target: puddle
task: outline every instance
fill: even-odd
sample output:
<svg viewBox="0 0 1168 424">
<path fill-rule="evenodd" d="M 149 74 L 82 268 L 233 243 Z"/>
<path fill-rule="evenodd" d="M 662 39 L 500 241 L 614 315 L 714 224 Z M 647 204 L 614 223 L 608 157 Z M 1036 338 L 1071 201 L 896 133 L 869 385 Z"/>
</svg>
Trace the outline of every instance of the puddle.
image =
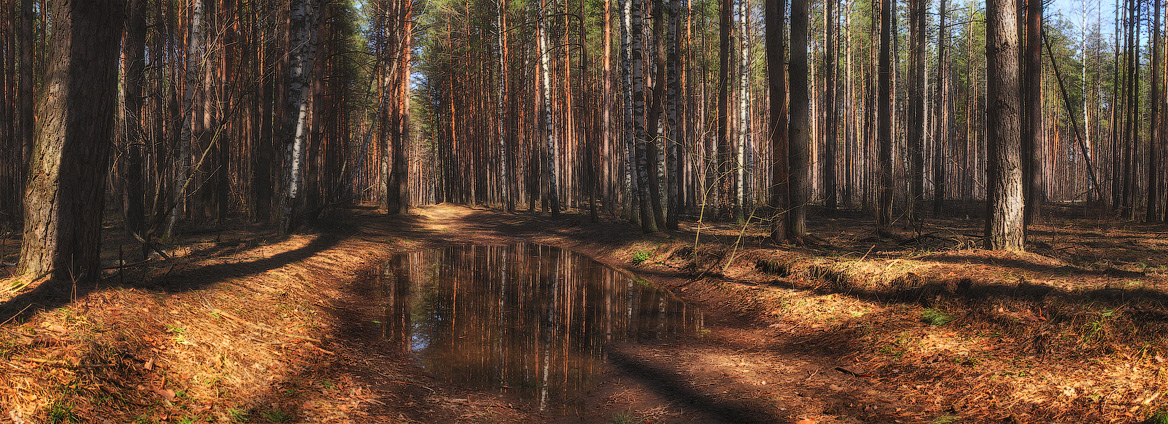
<svg viewBox="0 0 1168 424">
<path fill-rule="evenodd" d="M 439 379 L 473 389 L 509 393 L 544 409 L 572 409 L 583 402 L 583 394 L 602 380 L 606 367 L 604 359 L 607 347 L 614 342 L 641 342 L 700 332 L 702 324 L 701 312 L 648 282 L 617 271 L 580 254 L 552 247 L 521 244 L 510 246 L 460 246 L 395 255 L 387 265 L 378 286 L 385 305 L 385 319 L 382 323 L 383 337 Z"/>
</svg>

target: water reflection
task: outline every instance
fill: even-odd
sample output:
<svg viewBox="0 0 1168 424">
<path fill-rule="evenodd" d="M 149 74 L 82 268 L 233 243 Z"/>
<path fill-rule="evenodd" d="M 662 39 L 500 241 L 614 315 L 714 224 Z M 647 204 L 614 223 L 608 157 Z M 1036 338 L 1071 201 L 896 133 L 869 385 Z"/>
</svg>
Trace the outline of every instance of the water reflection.
<svg viewBox="0 0 1168 424">
<path fill-rule="evenodd" d="M 522 244 L 513 246 L 459 246 L 398 255 L 392 258 L 385 270 L 380 290 L 385 301 L 384 337 L 404 353 L 411 352 L 425 369 L 448 381 L 477 389 L 509 391 L 537 403 L 540 409 L 574 404 L 579 400 L 577 394 L 594 385 L 609 342 L 659 339 L 674 334 L 694 334 L 702 327 L 702 313 L 668 293 L 576 253 L 547 246 Z"/>
</svg>

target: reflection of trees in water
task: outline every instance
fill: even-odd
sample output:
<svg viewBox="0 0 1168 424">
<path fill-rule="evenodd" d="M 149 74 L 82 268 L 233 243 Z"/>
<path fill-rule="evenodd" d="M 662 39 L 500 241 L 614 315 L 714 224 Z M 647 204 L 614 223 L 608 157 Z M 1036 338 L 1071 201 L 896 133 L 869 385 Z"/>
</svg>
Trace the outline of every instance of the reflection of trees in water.
<svg viewBox="0 0 1168 424">
<path fill-rule="evenodd" d="M 571 401 L 572 394 L 588 387 L 609 343 L 617 341 L 637 341 L 661 338 L 671 334 L 694 333 L 701 327 L 701 314 L 672 295 L 573 252 L 545 246 L 520 244 L 515 246 L 462 246 L 396 255 L 387 265 L 380 290 L 386 302 L 384 336 L 403 352 L 413 351 L 424 367 L 451 382 L 484 389 L 506 388 L 539 403 L 540 407 Z"/>
</svg>

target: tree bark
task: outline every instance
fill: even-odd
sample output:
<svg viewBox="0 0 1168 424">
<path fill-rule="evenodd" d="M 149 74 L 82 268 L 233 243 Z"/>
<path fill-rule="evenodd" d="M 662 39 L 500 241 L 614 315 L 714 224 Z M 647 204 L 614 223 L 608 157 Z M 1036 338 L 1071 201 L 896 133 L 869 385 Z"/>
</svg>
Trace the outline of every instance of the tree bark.
<svg viewBox="0 0 1168 424">
<path fill-rule="evenodd" d="M 1149 125 L 1148 192 L 1146 212 L 1146 221 L 1151 222 L 1159 222 L 1159 215 L 1157 209 L 1159 205 L 1160 184 L 1158 178 L 1161 171 L 1159 164 L 1160 150 L 1163 144 L 1161 139 L 1159 117 L 1160 112 L 1159 108 L 1160 104 L 1161 62 L 1160 58 L 1162 49 L 1161 30 L 1161 0 L 1155 0 L 1153 10 L 1154 20 L 1153 31 L 1152 78 L 1150 90 L 1150 114 Z"/>
<path fill-rule="evenodd" d="M 393 93 L 395 105 L 390 134 L 391 146 L 390 160 L 386 191 L 386 201 L 387 213 L 391 215 L 408 213 L 409 200 L 408 183 L 408 169 L 406 151 L 408 144 L 410 126 L 409 117 L 409 100 L 412 42 L 412 0 L 397 0 L 400 2 L 394 10 L 398 12 L 394 25 L 400 25 L 399 39 L 393 59 L 398 63 L 390 71 L 397 74 L 391 78 L 396 82 Z"/>
<path fill-rule="evenodd" d="M 664 144 L 668 154 L 667 162 L 669 165 L 667 182 L 669 186 L 667 198 L 669 203 L 667 209 L 665 227 L 673 231 L 678 228 L 679 215 L 683 207 L 682 196 L 682 176 L 680 171 L 682 167 L 683 147 L 685 133 L 680 124 L 678 113 L 681 102 L 681 89 L 680 68 L 681 64 L 679 42 L 680 30 L 681 0 L 670 0 L 669 5 L 670 11 L 668 37 L 668 65 L 667 72 L 668 96 L 666 136 Z"/>
<path fill-rule="evenodd" d="M 987 67 L 987 183 L 988 187 L 986 241 L 986 248 L 997 250 L 1024 250 L 1022 178 L 1021 165 L 1020 101 L 1017 26 L 1017 0 L 988 0 L 987 5 L 987 40 L 986 45 Z"/>
<path fill-rule="evenodd" d="M 644 80 L 644 50 L 642 46 L 643 22 L 643 8 L 640 0 L 630 0 L 630 21 L 631 89 L 632 101 L 631 106 L 634 136 L 636 163 L 637 186 L 639 190 L 637 194 L 640 211 L 641 227 L 644 232 L 657 232 L 658 228 L 652 210 L 649 175 L 649 153 L 646 147 L 647 142 L 645 93 Z"/>
<path fill-rule="evenodd" d="M 144 204 L 143 148 L 146 142 L 142 124 L 142 117 L 144 100 L 143 93 L 145 62 L 145 45 L 147 29 L 145 0 L 130 0 L 127 11 L 123 47 L 124 91 L 125 147 L 122 181 L 123 216 L 126 229 L 130 236 L 142 243 L 141 253 L 144 258 L 147 253 L 148 235 L 146 231 Z"/>
<path fill-rule="evenodd" d="M 730 19 L 733 0 L 722 0 L 719 11 L 719 68 L 717 80 L 718 97 L 717 102 L 717 178 L 719 189 L 719 214 L 723 215 L 732 214 L 733 203 L 730 149 L 729 109 L 728 99 L 729 93 L 729 76 L 731 39 L 730 41 L 731 24 Z"/>
<path fill-rule="evenodd" d="M 806 235 L 806 206 L 810 201 L 809 166 L 811 143 L 811 112 L 808 92 L 812 83 L 808 77 L 808 50 L 809 2 L 805 0 L 791 0 L 791 7 L 790 108 L 790 124 L 788 128 L 790 185 L 789 186 L 789 218 L 787 229 L 789 238 L 800 239 Z"/>
<path fill-rule="evenodd" d="M 279 231 L 284 234 L 292 232 L 298 224 L 297 214 L 301 208 L 301 196 L 305 158 L 304 148 L 308 133 L 309 84 L 314 67 L 315 49 L 314 33 L 316 25 L 316 7 L 313 0 L 292 0 L 290 8 L 291 58 L 287 99 L 288 105 L 286 140 L 284 144 L 284 182 L 278 224 Z"/>
<path fill-rule="evenodd" d="M 891 28 L 892 10 L 891 3 L 895 0 L 881 0 L 879 67 L 877 119 L 879 186 L 877 196 L 877 211 L 876 220 L 878 230 L 884 230 L 891 224 L 892 216 L 893 190 L 892 154 L 892 116 L 891 101 L 893 93 L 891 85 L 892 75 L 891 50 Z"/>
<path fill-rule="evenodd" d="M 908 127 L 908 137 L 910 145 L 911 169 L 911 192 L 910 208 L 914 225 L 919 231 L 920 227 L 919 217 L 920 211 L 918 204 L 924 203 L 924 142 L 926 125 L 925 120 L 925 42 L 926 38 L 925 17 L 928 0 L 910 0 L 910 66 L 909 75 L 910 103 L 910 121 Z"/>
<path fill-rule="evenodd" d="M 786 83 L 785 56 L 783 43 L 786 0 L 766 0 L 766 48 L 768 69 L 770 118 L 767 134 L 771 150 L 771 168 L 770 205 L 774 212 L 770 235 L 771 241 L 778 242 L 786 240 L 788 235 L 789 181 Z"/>
<path fill-rule="evenodd" d="M 1043 120 L 1042 99 L 1042 72 L 1041 59 L 1043 7 L 1042 0 L 1028 0 L 1028 9 L 1026 17 L 1025 79 L 1022 84 L 1025 89 L 1025 102 L 1027 124 L 1023 126 L 1025 139 L 1023 145 L 1025 166 L 1023 179 L 1026 185 L 1025 214 L 1024 221 L 1026 225 L 1037 221 L 1041 211 L 1041 204 L 1045 199 L 1043 180 L 1043 162 L 1044 158 L 1043 143 L 1045 132 Z"/>
<path fill-rule="evenodd" d="M 833 10 L 837 0 L 826 0 L 825 53 L 826 86 L 825 91 L 824 113 L 825 145 L 823 160 L 823 189 L 825 193 L 825 206 L 830 209 L 835 209 L 838 205 L 837 191 L 836 162 L 838 139 L 836 96 L 837 97 L 836 34 L 838 30 L 837 19 Z"/>
<path fill-rule="evenodd" d="M 546 2 L 541 2 L 542 7 L 538 21 L 538 40 L 542 78 L 543 117 L 545 126 L 546 163 L 544 169 L 546 176 L 546 199 L 550 204 L 553 216 L 558 216 L 560 209 L 558 194 L 557 180 L 556 159 L 558 155 L 555 124 L 551 104 L 551 92 L 549 64 L 549 55 L 551 50 L 548 41 L 546 18 Z"/>
<path fill-rule="evenodd" d="M 21 0 L 20 55 L 19 109 L 20 137 L 22 149 L 21 160 L 21 173 L 25 172 L 28 168 L 28 163 L 31 157 L 35 135 L 34 101 L 35 97 L 34 80 L 35 69 L 33 56 L 35 40 L 34 20 L 35 16 L 34 0 Z"/>
<path fill-rule="evenodd" d="M 100 240 L 105 183 L 107 175 L 117 98 L 118 55 L 125 1 L 117 0 L 68 1 L 59 0 L 51 2 L 53 20 L 48 71 L 39 105 L 35 144 L 31 157 L 24 203 L 25 218 L 19 266 L 21 272 L 32 279 L 46 275 L 57 281 L 91 281 L 100 277 Z"/>
<path fill-rule="evenodd" d="M 949 126 L 950 96 L 948 72 L 949 66 L 948 30 L 946 26 L 947 16 L 947 0 L 940 0 L 939 11 L 938 55 L 937 78 L 935 99 L 937 103 L 935 110 L 935 128 L 933 140 L 934 151 L 933 160 L 933 182 L 934 186 L 933 203 L 933 213 L 935 217 L 943 214 L 946 189 L 944 148 L 948 143 L 950 131 Z"/>
<path fill-rule="evenodd" d="M 195 92 L 204 55 L 202 39 L 203 27 L 203 0 L 195 0 L 190 3 L 190 19 L 187 52 L 187 61 L 184 73 L 184 86 L 182 108 L 182 127 L 178 141 L 177 174 L 173 188 L 171 204 L 168 210 L 168 220 L 162 237 L 168 239 L 173 236 L 178 222 L 187 204 L 186 191 L 191 176 L 192 162 L 191 157 L 195 134 L 193 128 L 195 116 L 194 112 Z"/>
</svg>

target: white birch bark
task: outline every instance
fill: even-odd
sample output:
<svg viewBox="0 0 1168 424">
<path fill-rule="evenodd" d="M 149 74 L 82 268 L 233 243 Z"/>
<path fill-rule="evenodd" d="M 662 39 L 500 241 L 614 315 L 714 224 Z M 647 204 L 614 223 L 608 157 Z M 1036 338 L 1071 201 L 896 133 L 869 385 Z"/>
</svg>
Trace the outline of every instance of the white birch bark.
<svg viewBox="0 0 1168 424">
<path fill-rule="evenodd" d="M 750 133 L 749 97 L 750 77 L 750 57 L 751 53 L 748 32 L 748 27 L 745 0 L 739 0 L 738 9 L 740 48 L 740 58 L 739 69 L 740 73 L 739 90 L 739 137 L 737 149 L 737 174 L 738 178 L 737 191 L 737 208 L 742 209 L 747 208 L 746 195 L 749 191 L 749 164 L 747 156 L 751 140 Z"/>
<path fill-rule="evenodd" d="M 558 215 L 559 211 L 556 164 L 558 158 L 554 118 L 551 108 L 550 88 L 549 55 L 546 15 L 547 4 L 541 1 L 541 9 L 538 21 L 538 47 L 540 54 L 542 81 L 541 93 L 546 133 L 546 145 L 547 155 L 545 169 L 548 180 L 548 188 L 547 197 L 552 209 L 553 215 Z"/>
<path fill-rule="evenodd" d="M 316 12 L 314 0 L 292 0 L 290 7 L 290 20 L 291 36 L 289 48 L 291 55 L 289 74 L 288 99 L 289 119 L 295 119 L 289 123 L 292 138 L 285 142 L 285 160 L 284 191 L 281 201 L 279 221 L 279 230 L 283 233 L 288 233 L 294 228 L 299 205 L 301 187 L 303 179 L 304 147 L 307 136 L 307 126 L 310 77 L 314 66 L 315 46 L 314 35 Z"/>
</svg>

